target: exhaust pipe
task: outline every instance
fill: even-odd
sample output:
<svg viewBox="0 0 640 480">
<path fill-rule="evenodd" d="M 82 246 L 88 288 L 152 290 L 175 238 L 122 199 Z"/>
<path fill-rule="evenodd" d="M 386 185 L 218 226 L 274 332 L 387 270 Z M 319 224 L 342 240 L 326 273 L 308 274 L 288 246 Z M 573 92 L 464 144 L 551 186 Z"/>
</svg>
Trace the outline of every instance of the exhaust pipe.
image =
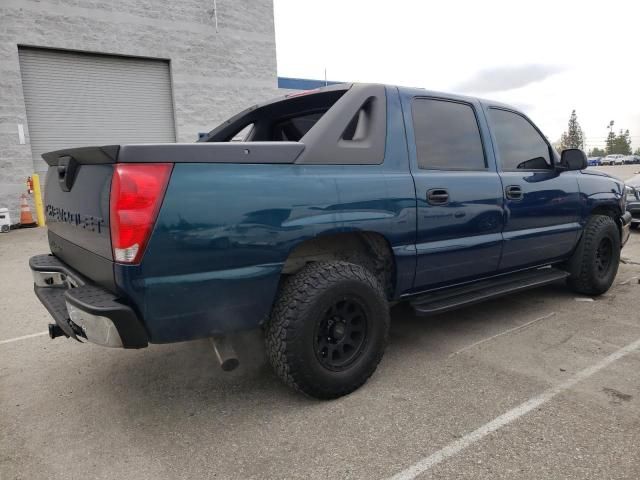
<svg viewBox="0 0 640 480">
<path fill-rule="evenodd" d="M 211 344 L 222 369 L 224 371 L 228 372 L 233 370 L 239 366 L 239 361 L 235 351 L 228 337 L 226 336 L 215 336 L 210 338 Z"/>
<path fill-rule="evenodd" d="M 56 324 L 49 324 L 48 327 L 48 331 L 50 339 L 54 339 L 61 336 L 67 336 L 61 327 L 60 327 Z"/>
</svg>

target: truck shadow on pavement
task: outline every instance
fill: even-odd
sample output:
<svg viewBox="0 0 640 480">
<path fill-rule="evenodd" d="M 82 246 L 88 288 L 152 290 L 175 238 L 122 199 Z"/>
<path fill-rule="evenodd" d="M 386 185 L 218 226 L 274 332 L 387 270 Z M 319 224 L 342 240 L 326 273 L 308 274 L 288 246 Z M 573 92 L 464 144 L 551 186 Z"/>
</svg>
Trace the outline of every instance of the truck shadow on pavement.
<svg viewBox="0 0 640 480">
<path fill-rule="evenodd" d="M 234 340 L 240 359 L 240 367 L 229 374 L 220 370 L 208 341 L 202 340 L 170 345 L 153 345 L 144 350 L 115 354 L 104 360 L 96 371 L 93 386 L 107 396 L 116 396 L 115 403 L 124 401 L 150 409 L 163 406 L 188 414 L 192 410 L 199 410 L 204 405 L 218 409 L 232 409 L 240 403 L 257 408 L 264 408 L 265 401 L 279 403 L 278 409 L 304 405 L 309 406 L 324 403 L 298 394 L 282 384 L 272 371 L 266 357 L 261 330 L 236 336 Z M 561 284 L 548 286 L 431 317 L 416 317 L 408 304 L 399 304 L 392 309 L 390 340 L 387 351 L 377 371 L 369 382 L 351 397 L 365 391 L 369 395 L 392 372 L 401 371 L 404 364 L 416 362 L 441 362 L 457 349 L 476 340 L 520 325 L 546 312 L 545 305 L 550 302 L 571 300 L 573 295 Z"/>
<path fill-rule="evenodd" d="M 310 399 L 289 389 L 273 373 L 266 359 L 261 332 L 251 332 L 235 338 L 241 366 L 234 372 L 226 373 L 220 370 L 208 341 L 204 340 L 168 345 L 154 345 L 139 351 L 110 350 L 87 346 L 88 368 L 67 380 L 76 400 L 64 408 L 70 434 L 83 420 L 70 417 L 78 401 L 85 405 L 84 414 L 90 418 L 99 414 L 110 419 L 108 430 L 117 437 L 136 438 L 136 450 L 152 457 L 156 453 L 149 445 L 149 439 L 177 439 L 176 449 L 189 457 L 193 445 L 215 445 L 214 449 L 235 456 L 234 443 L 243 438 L 257 449 L 274 442 L 287 451 L 313 451 L 322 458 L 330 455 L 316 443 L 316 436 L 331 435 L 337 445 L 348 448 L 373 434 L 380 445 L 396 444 L 386 436 L 399 424 L 405 432 L 429 421 L 429 439 L 450 435 L 450 430 L 463 431 L 460 421 L 475 425 L 482 419 L 487 420 L 547 387 L 550 375 L 564 375 L 559 366 L 574 370 L 585 358 L 575 354 L 575 343 L 589 330 L 585 348 L 595 351 L 599 348 L 591 339 L 608 340 L 598 328 L 612 328 L 594 317 L 585 327 L 582 318 L 570 316 L 574 310 L 597 310 L 602 316 L 611 308 L 606 303 L 617 295 L 622 299 L 632 298 L 634 285 L 619 286 L 621 281 L 640 273 L 640 267 L 627 265 L 618 277 L 611 293 L 589 304 L 575 301 L 576 296 L 561 282 L 432 317 L 416 317 L 409 305 L 403 304 L 392 308 L 392 326 L 388 349 L 377 371 L 363 387 L 348 396 L 329 402 Z M 458 351 L 480 341 L 525 324 L 552 312 L 558 315 L 536 323 L 535 330 L 524 330 L 483 344 L 481 349 L 451 357 Z M 514 359 L 533 368 L 523 372 L 512 365 Z M 348 418 L 353 429 L 341 430 L 344 420 Z M 448 418 L 453 404 L 457 413 L 455 419 Z M 529 346 L 534 352 L 523 352 Z"/>
</svg>

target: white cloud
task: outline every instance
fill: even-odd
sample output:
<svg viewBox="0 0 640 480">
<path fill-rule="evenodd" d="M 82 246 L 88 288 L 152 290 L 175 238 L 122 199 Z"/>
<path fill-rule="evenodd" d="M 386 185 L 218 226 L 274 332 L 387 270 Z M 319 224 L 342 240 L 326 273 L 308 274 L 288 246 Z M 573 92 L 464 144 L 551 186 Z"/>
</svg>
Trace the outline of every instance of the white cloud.
<svg viewBox="0 0 640 480">
<path fill-rule="evenodd" d="M 390 1 L 356 0 L 275 0 L 276 37 L 279 75 L 323 79 L 325 67 L 329 80 L 368 81 L 420 87 L 445 91 L 472 91 L 511 104 L 525 106 L 525 110 L 551 139 L 557 139 L 565 128 L 572 109 L 576 109 L 590 146 L 602 144 L 607 133 L 606 126 L 613 118 L 618 128 L 630 128 L 636 148 L 640 145 L 640 63 L 633 58 L 640 41 L 637 23 L 640 14 L 640 2 L 613 0 L 607 2 L 539 0 L 527 3 L 499 0 L 430 2 L 403 0 Z"/>
<path fill-rule="evenodd" d="M 471 78 L 457 85 L 454 89 L 461 92 L 478 93 L 484 93 L 506 91 L 523 87 L 532 83 L 539 82 L 557 73 L 561 72 L 565 69 L 561 66 L 532 64 L 527 65 L 494 67 L 496 68 L 482 70 L 478 72 Z"/>
</svg>

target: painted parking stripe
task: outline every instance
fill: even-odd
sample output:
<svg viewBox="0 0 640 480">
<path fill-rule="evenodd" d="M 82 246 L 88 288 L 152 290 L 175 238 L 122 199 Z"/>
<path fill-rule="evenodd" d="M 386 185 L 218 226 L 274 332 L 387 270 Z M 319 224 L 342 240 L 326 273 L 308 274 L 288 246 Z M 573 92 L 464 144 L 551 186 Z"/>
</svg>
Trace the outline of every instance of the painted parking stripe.
<svg viewBox="0 0 640 480">
<path fill-rule="evenodd" d="M 634 280 L 639 278 L 638 276 L 634 276 L 624 281 L 619 283 L 618 285 L 626 285 L 630 283 Z"/>
<path fill-rule="evenodd" d="M 49 331 L 43 331 L 45 332 L 41 332 L 22 336 L 9 339 L 5 340 L 0 340 L 0 345 L 5 344 L 11 343 L 27 339 L 45 335 L 48 335 Z"/>
<path fill-rule="evenodd" d="M 461 349 L 449 355 L 449 359 L 450 358 L 470 349 L 479 345 L 487 342 L 501 336 L 523 329 L 535 323 L 549 318 L 555 315 L 555 312 L 552 312 L 546 315 L 535 319 L 522 325 L 509 329 L 492 336 L 476 342 Z"/>
<path fill-rule="evenodd" d="M 474 431 L 449 444 L 440 450 L 420 460 L 413 465 L 393 476 L 390 480 L 411 480 L 447 459 L 457 454 L 490 434 L 511 423 L 551 400 L 560 393 L 570 389 L 579 382 L 586 379 L 620 359 L 629 354 L 640 350 L 640 338 L 634 342 L 618 350 L 604 358 L 599 362 L 582 370 L 563 382 L 528 400 L 498 417 Z"/>
</svg>

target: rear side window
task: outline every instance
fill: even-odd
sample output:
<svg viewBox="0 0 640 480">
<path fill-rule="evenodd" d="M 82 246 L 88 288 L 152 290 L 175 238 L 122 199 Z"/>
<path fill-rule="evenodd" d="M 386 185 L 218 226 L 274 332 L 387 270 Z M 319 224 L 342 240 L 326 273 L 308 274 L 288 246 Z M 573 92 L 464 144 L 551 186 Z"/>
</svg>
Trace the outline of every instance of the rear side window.
<svg viewBox="0 0 640 480">
<path fill-rule="evenodd" d="M 422 169 L 455 170 L 481 170 L 487 168 L 477 120 L 472 106 L 464 103 L 442 100 L 423 98 L 415 98 L 412 104 L 412 111 L 418 166 Z"/>
<path fill-rule="evenodd" d="M 526 170 L 543 170 L 552 168 L 549 145 L 531 123 L 521 115 L 509 111 L 492 108 L 490 112 L 490 119 L 497 144 L 500 159 L 503 171 Z"/>
</svg>

